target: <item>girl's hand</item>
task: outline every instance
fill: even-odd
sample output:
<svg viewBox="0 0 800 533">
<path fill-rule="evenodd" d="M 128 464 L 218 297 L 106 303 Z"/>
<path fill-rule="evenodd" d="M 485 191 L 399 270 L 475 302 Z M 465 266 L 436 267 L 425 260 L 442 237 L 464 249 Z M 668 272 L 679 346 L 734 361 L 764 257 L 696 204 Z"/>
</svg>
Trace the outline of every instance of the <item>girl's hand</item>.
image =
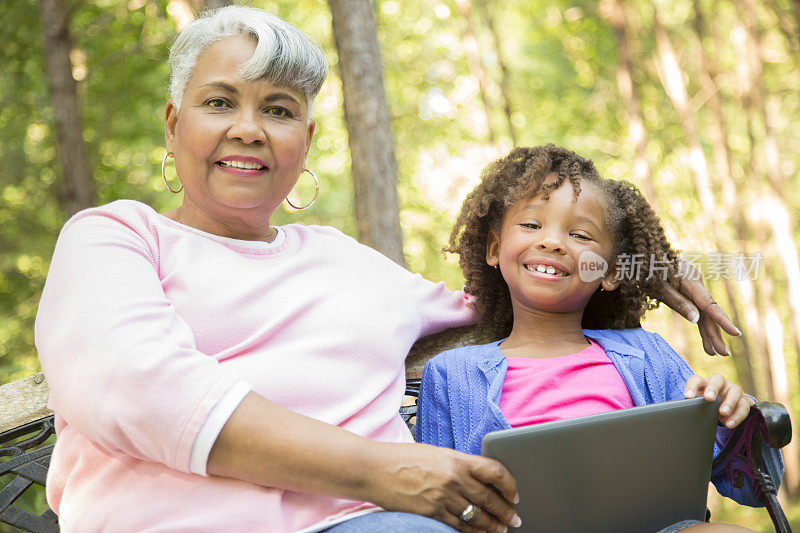
<svg viewBox="0 0 800 533">
<path fill-rule="evenodd" d="M 731 429 L 737 427 L 749 414 L 750 406 L 755 403 L 751 398 L 745 395 L 740 387 L 728 381 L 718 373 L 709 378 L 705 378 L 696 374 L 690 377 L 685 386 L 685 398 L 692 398 L 701 394 L 709 401 L 714 401 L 718 395 L 721 400 L 719 411 L 719 419 L 726 427 Z"/>
<path fill-rule="evenodd" d="M 388 510 L 410 512 L 434 518 L 462 532 L 475 532 L 482 531 L 497 532 L 506 531 L 508 527 L 518 527 L 521 523 L 511 504 L 518 501 L 516 481 L 502 464 L 492 459 L 462 453 L 425 444 L 397 444 L 383 443 L 379 445 L 374 481 L 369 500 Z M 474 515 L 468 522 L 461 519 L 461 515 L 470 504 L 475 507 Z"/>
</svg>

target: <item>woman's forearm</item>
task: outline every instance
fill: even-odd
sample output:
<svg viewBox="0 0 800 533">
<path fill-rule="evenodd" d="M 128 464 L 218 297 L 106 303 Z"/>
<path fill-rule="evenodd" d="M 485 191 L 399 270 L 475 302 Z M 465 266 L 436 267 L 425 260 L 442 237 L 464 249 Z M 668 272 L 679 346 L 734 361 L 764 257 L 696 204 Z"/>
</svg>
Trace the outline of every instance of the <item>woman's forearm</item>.
<svg viewBox="0 0 800 533">
<path fill-rule="evenodd" d="M 388 510 L 397 510 L 430 516 L 459 529 L 464 523 L 458 518 L 467 505 L 474 502 L 482 511 L 472 525 L 484 530 L 497 531 L 520 523 L 509 502 L 518 500 L 515 481 L 504 467 L 494 460 L 423 444 L 403 444 L 375 442 L 342 429 L 287 410 L 251 392 L 240 404 L 221 431 L 210 453 L 207 468 L 208 474 L 230 477 L 265 486 L 325 496 L 372 502 Z"/>
<path fill-rule="evenodd" d="M 208 474 L 234 478 L 260 485 L 321 495 L 358 500 L 368 500 L 370 471 L 376 443 L 335 426 L 295 413 L 251 392 L 245 397 L 223 428 L 210 451 L 207 468 Z"/>
</svg>

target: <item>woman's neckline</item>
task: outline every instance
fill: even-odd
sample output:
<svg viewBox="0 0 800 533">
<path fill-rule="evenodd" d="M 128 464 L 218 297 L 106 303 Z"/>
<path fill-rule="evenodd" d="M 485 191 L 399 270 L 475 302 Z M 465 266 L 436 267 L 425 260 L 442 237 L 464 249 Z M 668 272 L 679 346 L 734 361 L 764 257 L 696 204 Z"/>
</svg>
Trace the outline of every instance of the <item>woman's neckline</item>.
<svg viewBox="0 0 800 533">
<path fill-rule="evenodd" d="M 286 232 L 282 226 L 272 226 L 276 231 L 275 238 L 271 241 L 238 239 L 215 234 L 184 224 L 169 217 L 157 211 L 152 207 L 141 202 L 137 202 L 145 206 L 157 216 L 159 220 L 168 225 L 209 239 L 218 242 L 241 252 L 248 253 L 253 253 L 257 255 L 274 254 L 284 250 L 288 244 Z"/>
<path fill-rule="evenodd" d="M 222 235 L 201 229 L 195 226 L 185 223 L 178 219 L 180 208 L 165 212 L 155 212 L 160 216 L 184 228 L 199 232 L 203 234 L 236 242 L 243 243 L 258 243 L 273 244 L 279 237 L 281 233 L 278 226 L 268 226 L 268 229 L 272 238 L 270 240 L 258 239 L 248 239 L 233 237 Z"/>
</svg>

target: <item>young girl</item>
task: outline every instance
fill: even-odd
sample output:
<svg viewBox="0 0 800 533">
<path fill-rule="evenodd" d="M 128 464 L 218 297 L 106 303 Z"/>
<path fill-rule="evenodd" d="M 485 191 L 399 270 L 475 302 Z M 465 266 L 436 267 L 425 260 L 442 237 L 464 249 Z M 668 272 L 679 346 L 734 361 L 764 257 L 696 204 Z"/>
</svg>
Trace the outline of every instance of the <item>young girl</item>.
<svg viewBox="0 0 800 533">
<path fill-rule="evenodd" d="M 734 428 L 747 417 L 752 400 L 718 374 L 709 379 L 697 376 L 658 334 L 641 330 L 638 323 L 647 310 L 655 308 L 663 295 L 662 279 L 676 286 L 677 259 L 654 212 L 639 191 L 629 182 L 600 178 L 592 162 L 553 144 L 542 147 L 518 148 L 488 167 L 476 189 L 466 198 L 456 222 L 447 251 L 460 254 L 460 264 L 466 279 L 465 292 L 471 295 L 483 326 L 501 341 L 447 351 L 431 359 L 424 369 L 417 422 L 417 441 L 480 455 L 483 436 L 490 431 L 582 416 L 702 394 L 709 400 L 720 397 L 720 422 L 715 447 L 715 457 Z M 746 505 L 760 505 L 748 488 L 735 489 L 718 467 L 712 480 L 720 493 Z M 783 470 L 779 453 L 770 449 L 766 459 L 775 480 Z M 669 530 L 676 531 L 692 524 L 682 523 Z"/>
</svg>

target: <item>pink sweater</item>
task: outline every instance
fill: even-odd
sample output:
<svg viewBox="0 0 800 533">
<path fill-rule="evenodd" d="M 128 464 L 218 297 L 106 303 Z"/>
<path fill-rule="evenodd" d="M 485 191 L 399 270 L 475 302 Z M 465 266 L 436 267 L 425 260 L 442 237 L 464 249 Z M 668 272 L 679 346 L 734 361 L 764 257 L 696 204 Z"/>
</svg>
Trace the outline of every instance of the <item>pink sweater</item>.
<svg viewBox="0 0 800 533">
<path fill-rule="evenodd" d="M 274 243 L 236 240 L 212 235 L 169 220 L 141 203 L 124 200 L 78 213 L 64 227 L 58 240 L 36 320 L 36 344 L 51 391 L 49 406 L 56 412 L 58 438 L 48 476 L 48 502 L 59 515 L 62 531 L 295 531 L 322 525 L 345 515 L 374 508 L 371 504 L 313 496 L 204 475 L 204 467 L 191 469 L 196 438 L 215 406 L 234 390 L 248 388 L 284 407 L 378 441 L 413 442 L 398 412 L 404 387 L 404 358 L 415 339 L 440 330 L 473 322 L 476 317 L 467 309 L 462 295 L 409 272 L 331 227 L 290 225 L 281 228 Z"/>
</svg>

